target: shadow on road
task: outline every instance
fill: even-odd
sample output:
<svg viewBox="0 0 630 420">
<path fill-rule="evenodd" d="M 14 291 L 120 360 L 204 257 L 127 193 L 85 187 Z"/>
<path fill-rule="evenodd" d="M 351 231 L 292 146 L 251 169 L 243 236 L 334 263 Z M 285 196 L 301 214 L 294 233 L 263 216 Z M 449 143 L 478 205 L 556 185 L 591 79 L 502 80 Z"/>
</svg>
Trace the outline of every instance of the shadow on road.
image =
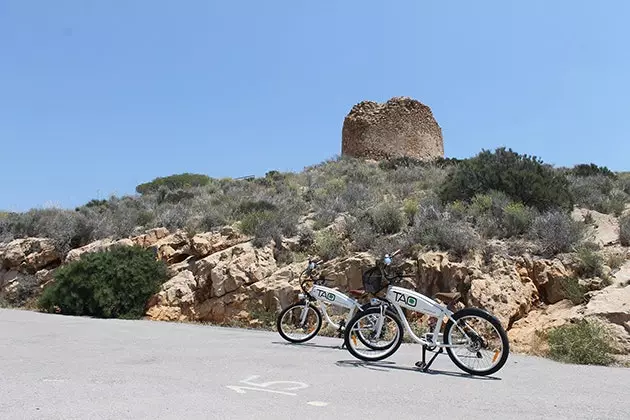
<svg viewBox="0 0 630 420">
<path fill-rule="evenodd" d="M 461 372 L 454 372 L 430 369 L 425 372 L 418 368 L 414 367 L 400 366 L 393 362 L 387 362 L 383 361 L 375 362 L 368 362 L 357 360 L 343 360 L 336 362 L 336 365 L 342 367 L 359 367 L 379 371 L 400 370 L 425 374 L 434 375 L 440 375 L 458 377 L 469 379 L 482 380 L 501 380 L 501 378 L 490 376 L 476 376 Z"/>
<path fill-rule="evenodd" d="M 272 342 L 272 344 L 289 346 L 294 347 L 326 348 L 329 349 L 342 349 L 341 344 L 336 346 L 330 345 L 323 345 L 311 343 L 300 343 L 278 342 Z"/>
</svg>

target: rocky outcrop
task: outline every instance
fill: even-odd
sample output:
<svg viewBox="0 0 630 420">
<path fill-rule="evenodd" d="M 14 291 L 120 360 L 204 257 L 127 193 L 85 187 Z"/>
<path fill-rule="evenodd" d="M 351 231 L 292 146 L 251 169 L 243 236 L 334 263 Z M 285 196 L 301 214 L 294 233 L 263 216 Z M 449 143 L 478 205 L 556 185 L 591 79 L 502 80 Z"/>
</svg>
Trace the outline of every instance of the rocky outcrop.
<svg viewBox="0 0 630 420">
<path fill-rule="evenodd" d="M 539 292 L 541 300 L 548 304 L 552 304 L 568 297 L 567 292 L 563 284 L 572 274 L 563 263 L 559 260 L 534 259 L 527 257 L 523 257 L 518 261 L 517 266 L 521 277 L 531 279 L 534 283 Z"/>
<path fill-rule="evenodd" d="M 39 294 L 43 286 L 51 280 L 53 267 L 60 263 L 61 255 L 55 248 L 53 242 L 47 239 L 37 238 L 28 238 L 24 239 L 17 239 L 5 244 L 0 244 L 0 300 L 4 301 L 11 306 L 21 306 L 28 305 L 28 302 Z"/>
<path fill-rule="evenodd" d="M 148 231 L 145 234 L 130 238 L 127 238 L 115 241 L 107 238 L 93 242 L 85 246 L 71 250 L 66 256 L 65 261 L 66 263 L 79 260 L 84 253 L 92 253 L 105 251 L 109 249 L 113 246 L 139 246 L 147 248 L 153 246 L 160 241 L 168 237 L 169 231 L 164 228 L 157 228 Z"/>
<path fill-rule="evenodd" d="M 23 239 L 17 239 L 5 244 L 0 244 L 0 267 L 7 269 L 14 269 L 23 272 L 33 274 L 41 269 L 59 262 L 61 256 L 51 240 L 42 238 L 27 238 Z"/>
<path fill-rule="evenodd" d="M 147 316 L 152 319 L 161 320 L 194 320 L 223 322 L 229 314 L 243 310 L 246 305 L 251 290 L 249 286 L 270 277 L 278 269 L 271 247 L 255 248 L 249 241 L 215 253 L 195 262 L 187 262 L 189 269 L 185 269 L 164 284 L 159 292 L 148 305 Z"/>
<path fill-rule="evenodd" d="M 364 101 L 356 104 L 345 118 L 342 130 L 342 155 L 378 160 L 396 157 L 409 157 L 424 160 L 430 160 L 444 156 L 444 150 L 442 132 L 429 107 L 414 99 L 403 97 L 395 97 L 383 104 L 370 101 Z"/>
<path fill-rule="evenodd" d="M 576 208 L 572 213 L 572 219 L 579 221 L 584 221 L 588 218 L 591 218 L 591 223 L 586 226 L 585 239 L 601 246 L 608 246 L 619 242 L 619 220 L 613 215 L 600 213 L 591 209 Z"/>
<path fill-rule="evenodd" d="M 521 276 L 515 263 L 510 261 L 494 258 L 490 272 L 472 280 L 470 292 L 472 305 L 485 309 L 496 315 L 506 329 L 510 328 L 512 323 L 526 316 L 529 311 L 538 304 L 540 299 L 537 287 L 533 280 L 527 276 Z"/>
<path fill-rule="evenodd" d="M 594 292 L 587 303 L 575 306 L 568 300 L 562 300 L 552 305 L 532 311 L 524 318 L 516 322 L 508 332 L 509 339 L 515 351 L 532 354 L 544 355 L 548 349 L 544 336 L 550 329 L 585 318 L 599 320 L 603 322 L 614 342 L 616 350 L 620 354 L 630 355 L 630 287 L 610 286 L 600 291 Z"/>
</svg>

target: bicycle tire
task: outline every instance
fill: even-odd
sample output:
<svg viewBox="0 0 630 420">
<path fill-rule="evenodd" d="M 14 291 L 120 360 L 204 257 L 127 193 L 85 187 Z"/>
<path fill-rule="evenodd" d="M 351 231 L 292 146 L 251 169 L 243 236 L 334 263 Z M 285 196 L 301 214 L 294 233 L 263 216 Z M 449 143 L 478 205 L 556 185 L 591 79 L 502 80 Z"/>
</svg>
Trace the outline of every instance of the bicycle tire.
<svg viewBox="0 0 630 420">
<path fill-rule="evenodd" d="M 447 354 L 456 366 L 468 374 L 479 376 L 486 376 L 495 373 L 505 365 L 509 355 L 509 341 L 506 332 L 498 319 L 490 313 L 479 308 L 464 308 L 453 314 L 452 318 L 456 321 L 465 316 L 477 316 L 490 322 L 496 329 L 501 339 L 503 351 L 498 363 L 491 368 L 486 370 L 479 370 L 471 369 L 461 363 L 453 353 L 451 347 L 446 347 Z M 450 331 L 455 324 L 450 318 L 445 327 L 443 335 L 444 344 L 449 344 Z"/>
<path fill-rule="evenodd" d="M 350 333 L 354 325 L 362 318 L 367 315 L 374 314 L 380 314 L 380 307 L 374 307 L 358 313 L 350 320 L 344 332 L 344 345 L 355 358 L 365 361 L 377 361 L 385 359 L 395 353 L 403 342 L 404 329 L 402 323 L 396 313 L 388 309 L 385 312 L 386 315 L 393 319 L 397 326 L 399 333 L 396 340 L 387 346 L 383 347 L 378 347 L 378 349 L 386 349 L 390 346 L 389 350 L 382 355 L 374 357 L 367 357 L 356 352 L 350 344 Z M 368 347 L 375 349 L 375 347 L 368 345 Z M 359 340 L 364 343 L 365 342 L 361 339 Z"/>
<path fill-rule="evenodd" d="M 281 337 L 286 340 L 293 343 L 303 343 L 310 340 L 316 336 L 319 332 L 321 328 L 323 320 L 322 314 L 320 310 L 315 306 L 309 302 L 304 301 L 300 301 L 290 305 L 281 311 L 277 318 L 276 324 L 277 330 Z M 290 310 L 296 307 L 307 305 L 315 312 L 317 319 L 317 325 L 314 331 L 302 339 L 298 339 L 292 338 L 287 336 L 282 329 L 282 320 L 285 314 Z"/>
<path fill-rule="evenodd" d="M 361 333 L 359 333 L 358 336 L 359 340 L 366 346 L 372 349 L 377 350 L 381 350 L 393 345 L 394 342 L 391 343 L 384 346 L 375 346 L 370 343 L 365 339 Z M 368 309 L 374 307 L 374 306 L 369 303 L 367 303 L 361 306 L 361 312 L 363 312 Z M 395 314 L 394 312 L 388 309 L 388 311 Z M 348 344 L 344 342 L 344 344 L 346 344 L 347 345 Z"/>
</svg>

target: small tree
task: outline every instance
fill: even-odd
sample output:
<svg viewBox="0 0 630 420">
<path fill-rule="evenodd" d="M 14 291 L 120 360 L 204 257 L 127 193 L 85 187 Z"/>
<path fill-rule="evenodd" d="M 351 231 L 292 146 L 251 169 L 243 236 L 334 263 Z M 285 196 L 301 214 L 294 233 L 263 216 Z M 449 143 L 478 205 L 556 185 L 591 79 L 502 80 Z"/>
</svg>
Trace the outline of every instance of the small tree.
<svg viewBox="0 0 630 420">
<path fill-rule="evenodd" d="M 140 194 L 155 193 L 162 186 L 164 186 L 171 190 L 188 188 L 208 185 L 211 180 L 207 175 L 187 173 L 177 174 L 165 177 L 159 177 L 149 182 L 141 184 L 136 187 L 136 191 Z"/>
<path fill-rule="evenodd" d="M 83 254 L 79 260 L 61 267 L 56 271 L 54 283 L 45 289 L 39 301 L 40 307 L 49 312 L 59 312 L 66 315 L 91 316 L 102 318 L 140 318 L 143 314 L 146 303 L 151 296 L 158 291 L 160 286 L 167 278 L 164 262 L 157 261 L 151 251 L 136 246 L 132 247 L 116 246 L 107 251 Z"/>
</svg>

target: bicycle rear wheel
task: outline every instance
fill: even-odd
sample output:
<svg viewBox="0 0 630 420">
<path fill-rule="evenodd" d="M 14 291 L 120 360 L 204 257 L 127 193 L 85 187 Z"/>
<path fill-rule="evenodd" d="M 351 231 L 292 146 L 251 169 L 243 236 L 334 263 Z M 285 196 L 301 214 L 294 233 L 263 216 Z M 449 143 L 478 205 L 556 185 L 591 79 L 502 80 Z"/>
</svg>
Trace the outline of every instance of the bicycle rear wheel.
<svg viewBox="0 0 630 420">
<path fill-rule="evenodd" d="M 397 315 L 388 310 L 383 311 L 381 316 L 381 307 L 373 307 L 357 314 L 350 321 L 344 333 L 344 342 L 345 346 L 352 355 L 357 358 L 364 361 L 375 361 L 382 360 L 390 356 L 397 351 L 402 342 L 404 330 L 401 322 Z M 366 345 L 367 349 L 362 348 L 361 344 Z"/>
<path fill-rule="evenodd" d="M 294 343 L 302 343 L 311 339 L 317 335 L 322 325 L 322 315 L 319 309 L 307 301 L 302 301 L 293 304 L 284 309 L 278 316 L 276 324 L 278 332 L 285 340 Z"/>
<path fill-rule="evenodd" d="M 455 313 L 452 317 L 455 323 L 449 319 L 444 330 L 444 343 L 453 345 L 460 344 L 462 347 L 446 347 L 447 352 L 454 364 L 467 373 L 474 375 L 483 376 L 493 374 L 503 367 L 507 360 L 509 352 L 509 343 L 507 335 L 499 320 L 489 313 L 478 308 L 465 308 Z"/>
</svg>

